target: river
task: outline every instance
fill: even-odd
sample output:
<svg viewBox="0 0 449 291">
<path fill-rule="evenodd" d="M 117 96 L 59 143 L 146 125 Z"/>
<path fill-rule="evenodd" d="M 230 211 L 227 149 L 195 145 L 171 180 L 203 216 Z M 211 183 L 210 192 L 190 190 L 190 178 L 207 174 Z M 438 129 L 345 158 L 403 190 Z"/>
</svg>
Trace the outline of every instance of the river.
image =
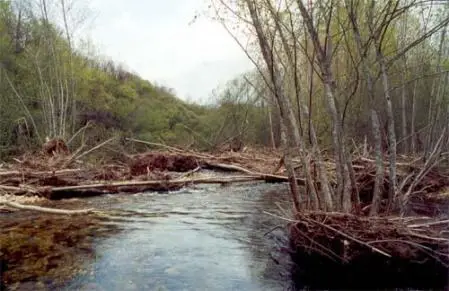
<svg viewBox="0 0 449 291">
<path fill-rule="evenodd" d="M 222 186 L 213 184 L 192 186 L 166 193 L 147 192 L 143 193 L 105 195 L 81 199 L 70 199 L 51 202 L 49 206 L 63 208 L 94 208 L 109 213 L 100 222 L 113 227 L 114 232 L 106 229 L 90 218 L 52 216 L 34 212 L 19 211 L 0 215 L 0 222 L 7 223 L 17 221 L 25 222 L 25 228 L 7 228 L 4 237 L 22 237 L 44 243 L 39 249 L 48 258 L 41 267 L 34 266 L 28 253 L 22 253 L 19 262 L 24 266 L 26 259 L 31 263 L 31 275 L 23 276 L 29 279 L 13 284 L 12 290 L 172 290 L 293 290 L 299 288 L 300 284 L 295 284 L 292 279 L 293 264 L 288 253 L 288 240 L 284 228 L 286 222 L 275 215 L 291 217 L 288 212 L 291 206 L 287 184 L 247 183 Z M 415 207 L 419 214 L 436 214 L 448 208 L 446 203 L 441 208 Z M 71 258 L 66 265 L 53 264 L 51 260 L 64 257 Z M 83 242 L 81 237 L 86 235 L 94 241 Z M 29 232 L 46 234 L 39 239 Z M 79 248 L 74 248 L 70 241 L 80 242 Z M 63 275 L 73 270 L 68 281 Z M 39 253 L 32 243 L 30 250 Z M 69 252 L 74 253 L 78 260 L 70 256 Z M 50 273 L 52 266 L 59 266 Z M 91 227 L 89 232 L 85 226 Z M 108 235 L 101 235 L 106 231 Z"/>
<path fill-rule="evenodd" d="M 287 290 L 291 285 L 289 255 L 282 249 L 287 243 L 287 239 L 282 229 L 275 226 L 286 224 L 264 212 L 279 212 L 280 207 L 289 208 L 288 191 L 286 184 L 246 184 L 225 186 L 215 185 L 203 185 L 168 193 L 149 193 L 108 195 L 84 199 L 82 204 L 99 209 L 118 211 L 120 218 L 113 222 L 120 225 L 122 231 L 108 238 L 99 240 L 94 247 L 96 259 L 84 267 L 83 275 L 79 275 L 65 285 L 65 290 Z"/>
</svg>

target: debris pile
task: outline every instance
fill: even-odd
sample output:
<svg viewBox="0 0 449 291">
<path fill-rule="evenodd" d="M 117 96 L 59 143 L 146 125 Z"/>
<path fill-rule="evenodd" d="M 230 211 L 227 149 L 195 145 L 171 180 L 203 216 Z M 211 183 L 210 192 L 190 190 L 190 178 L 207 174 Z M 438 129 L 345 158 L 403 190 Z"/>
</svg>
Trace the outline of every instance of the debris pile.
<svg viewBox="0 0 449 291">
<path fill-rule="evenodd" d="M 318 213 L 310 212 L 297 214 L 294 221 L 289 225 L 293 259 L 298 265 L 294 276 L 303 284 L 312 288 L 324 289 L 328 288 L 363 289 L 367 286 L 371 288 L 429 288 L 429 284 L 435 288 L 440 288 L 448 285 L 449 247 L 449 219 L 436 220 L 428 217 L 401 218 L 397 217 L 364 217 L 339 213 Z"/>
<path fill-rule="evenodd" d="M 150 152 L 144 154 L 133 156 L 129 164 L 130 171 L 131 175 L 136 176 L 141 175 L 145 175 L 151 172 L 158 171 L 187 172 L 193 170 L 199 166 L 197 159 L 191 156 L 187 155 L 172 154 L 162 153 L 154 153 Z"/>
</svg>

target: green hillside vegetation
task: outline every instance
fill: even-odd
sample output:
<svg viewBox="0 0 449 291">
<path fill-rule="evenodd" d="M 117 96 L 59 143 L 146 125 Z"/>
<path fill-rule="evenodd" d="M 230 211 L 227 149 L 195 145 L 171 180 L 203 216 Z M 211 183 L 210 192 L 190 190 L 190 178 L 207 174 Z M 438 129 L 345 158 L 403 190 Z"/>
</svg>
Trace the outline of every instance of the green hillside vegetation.
<svg viewBox="0 0 449 291">
<path fill-rule="evenodd" d="M 259 124 L 258 128 L 264 128 L 262 124 L 263 112 L 258 105 L 242 105 L 229 99 L 228 102 L 205 106 L 185 102 L 176 97 L 171 89 L 155 85 L 144 79 L 123 69 L 112 61 L 103 61 L 80 53 L 72 48 L 72 41 L 65 30 L 54 26 L 44 12 L 40 16 L 31 9 L 13 7 L 9 1 L 0 1 L 0 156 L 11 155 L 39 148 L 46 138 L 61 137 L 68 141 L 78 132 L 69 145 L 74 150 L 83 143 L 90 145 L 97 144 L 113 136 L 129 137 L 181 146 L 193 146 L 205 149 L 213 147 L 233 136 L 238 135 L 240 128 L 232 124 L 241 124 L 244 116 L 250 119 L 246 124 Z M 263 135 L 249 132 L 249 139 L 253 142 L 264 142 Z M 78 133 L 89 122 L 89 128 Z"/>
</svg>

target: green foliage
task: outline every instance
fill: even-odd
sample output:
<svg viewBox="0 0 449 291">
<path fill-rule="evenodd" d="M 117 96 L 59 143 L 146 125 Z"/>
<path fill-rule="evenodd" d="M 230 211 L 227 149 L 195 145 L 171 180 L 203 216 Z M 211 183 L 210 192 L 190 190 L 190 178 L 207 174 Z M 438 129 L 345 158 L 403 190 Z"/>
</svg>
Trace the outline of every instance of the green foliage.
<svg viewBox="0 0 449 291">
<path fill-rule="evenodd" d="M 151 141 L 182 145 L 210 146 L 209 137 L 221 125 L 215 108 L 208 108 L 195 104 L 187 104 L 176 97 L 170 89 L 154 85 L 147 81 L 122 69 L 111 62 L 104 62 L 81 55 L 72 50 L 63 32 L 40 16 L 30 15 L 12 10 L 9 1 L 0 1 L 0 134 L 0 154 L 10 153 L 10 149 L 26 150 L 31 145 L 38 146 L 44 137 L 63 134 L 67 140 L 89 121 L 95 125 L 89 132 L 74 140 L 72 147 L 76 147 L 85 141 L 89 144 L 99 143 L 114 134 L 132 136 Z M 26 131 L 29 140 L 34 141 L 24 149 L 14 128 L 19 126 Z M 62 125 L 61 119 L 68 121 Z M 66 111 L 61 110 L 66 105 Z"/>
</svg>

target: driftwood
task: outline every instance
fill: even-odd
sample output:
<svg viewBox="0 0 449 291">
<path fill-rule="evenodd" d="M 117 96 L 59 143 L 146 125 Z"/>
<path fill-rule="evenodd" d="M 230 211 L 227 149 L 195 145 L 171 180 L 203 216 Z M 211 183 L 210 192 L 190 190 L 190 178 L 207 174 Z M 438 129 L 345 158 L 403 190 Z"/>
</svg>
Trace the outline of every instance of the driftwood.
<svg viewBox="0 0 449 291">
<path fill-rule="evenodd" d="M 178 189 L 190 184 L 200 184 L 213 183 L 224 184 L 256 181 L 277 182 L 287 182 L 288 178 L 284 176 L 263 173 L 258 171 L 249 170 L 242 166 L 236 164 L 214 163 L 215 157 L 191 152 L 180 154 L 180 149 L 166 147 L 178 153 L 174 154 L 165 152 L 152 152 L 129 157 L 127 164 L 123 167 L 104 165 L 96 168 L 90 167 L 83 169 L 54 169 L 44 170 L 47 164 L 44 158 L 33 160 L 28 157 L 27 161 L 31 162 L 32 168 L 27 170 L 25 163 L 20 165 L 21 170 L 11 170 L 0 172 L 0 189 L 8 193 L 37 195 L 53 199 L 78 196 L 83 197 L 106 193 L 156 191 L 162 191 Z M 243 173 L 243 175 L 210 178 L 196 177 L 190 177 L 193 173 L 197 172 L 203 168 L 210 168 Z M 174 175 L 171 171 L 180 171 L 182 175 Z M 304 180 L 299 178 L 298 182 L 304 185 Z M 72 157 L 68 156 L 66 160 L 73 161 Z M 132 140 L 138 142 L 144 141 Z M 154 145 L 163 146 L 158 144 Z"/>
<path fill-rule="evenodd" d="M 58 209 L 43 207 L 32 205 L 25 205 L 14 202 L 8 201 L 0 200 L 0 204 L 3 204 L 10 207 L 22 210 L 29 210 L 47 213 L 54 214 L 73 215 L 88 214 L 93 213 L 94 209 L 71 210 L 62 209 Z"/>
<path fill-rule="evenodd" d="M 187 177 L 201 170 L 201 168 L 199 165 L 198 167 L 183 174 L 176 178 L 178 179 L 182 179 Z"/>
</svg>

